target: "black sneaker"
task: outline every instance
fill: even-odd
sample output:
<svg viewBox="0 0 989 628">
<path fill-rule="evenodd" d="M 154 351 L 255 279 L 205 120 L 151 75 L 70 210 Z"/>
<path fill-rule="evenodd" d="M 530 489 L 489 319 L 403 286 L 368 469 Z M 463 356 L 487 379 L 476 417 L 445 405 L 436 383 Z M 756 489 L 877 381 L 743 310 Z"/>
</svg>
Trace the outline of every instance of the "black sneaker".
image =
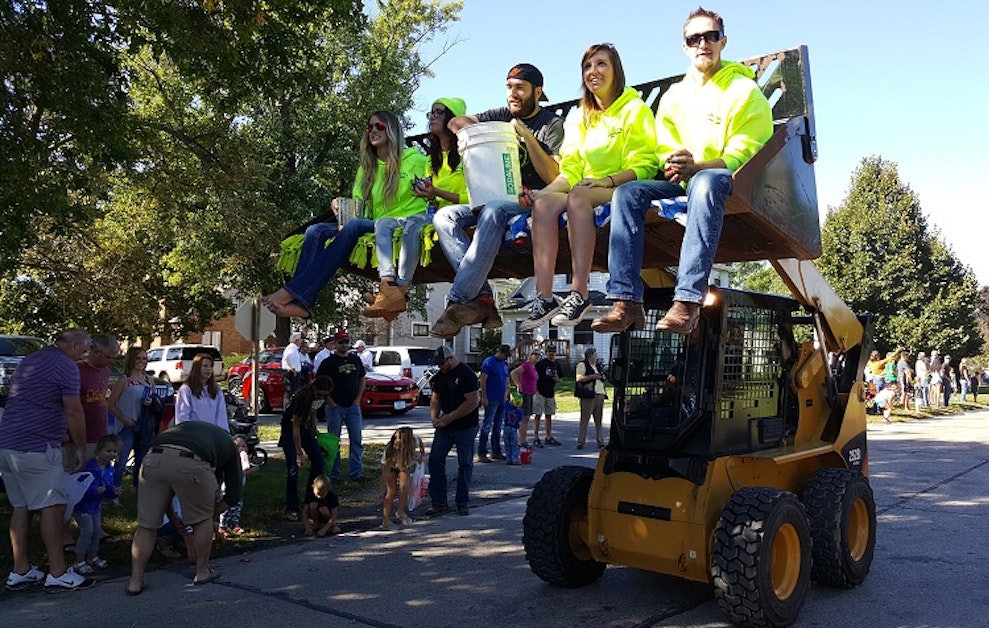
<svg viewBox="0 0 989 628">
<path fill-rule="evenodd" d="M 590 301 L 582 296 L 577 291 L 571 291 L 568 297 L 564 299 L 559 308 L 559 313 L 552 317 L 552 324 L 558 326 L 569 327 L 573 327 L 579 324 L 591 306 Z"/>
<path fill-rule="evenodd" d="M 556 315 L 560 308 L 560 305 L 555 296 L 548 300 L 542 298 L 538 296 L 529 304 L 529 317 L 520 323 L 518 327 L 519 331 L 526 332 L 536 329 L 542 325 L 542 323 Z"/>
</svg>

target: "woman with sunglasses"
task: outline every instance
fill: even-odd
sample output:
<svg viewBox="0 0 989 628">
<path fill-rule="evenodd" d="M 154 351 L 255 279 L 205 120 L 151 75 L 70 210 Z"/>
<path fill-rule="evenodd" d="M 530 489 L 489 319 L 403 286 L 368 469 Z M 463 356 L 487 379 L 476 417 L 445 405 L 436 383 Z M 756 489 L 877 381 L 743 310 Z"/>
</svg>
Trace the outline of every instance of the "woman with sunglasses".
<svg viewBox="0 0 989 628">
<path fill-rule="evenodd" d="M 537 295 L 530 305 L 530 315 L 519 327 L 520 331 L 530 331 L 539 327 L 549 318 L 557 326 L 576 326 L 589 308 L 588 283 L 596 240 L 594 208 L 610 201 L 616 187 L 628 181 L 654 178 L 658 169 L 654 115 L 634 89 L 626 86 L 625 73 L 619 56 L 612 44 L 591 45 L 581 58 L 582 96 L 579 107 L 571 111 L 565 122 L 565 137 L 561 152 L 560 175 L 545 188 L 531 193 L 534 200 L 532 234 L 533 256 Z M 559 218 L 566 211 L 567 227 L 572 259 L 572 281 L 570 295 L 560 303 L 553 295 L 552 288 L 559 243 Z"/>
<path fill-rule="evenodd" d="M 382 317 L 389 321 L 406 308 L 406 294 L 420 256 L 422 227 L 429 223 L 435 210 L 450 204 L 467 203 L 467 191 L 456 136 L 448 127 L 450 120 L 466 113 L 466 102 L 459 98 L 438 98 L 427 114 L 429 128 L 426 140 L 428 159 L 425 178 L 413 180 L 412 195 L 427 201 L 433 211 L 404 218 L 389 217 L 375 221 L 375 244 L 390 242 L 394 231 L 403 228 L 402 244 L 396 276 L 392 258 L 383 260 L 380 251 L 378 261 L 382 277 L 382 288 L 376 297 L 367 293 L 364 298 L 373 304 L 362 312 L 367 317 Z M 386 262 L 390 277 L 383 269 L 382 262 Z M 378 247 L 379 251 L 384 249 L 391 253 L 391 247 Z"/>
<path fill-rule="evenodd" d="M 307 496 L 309 495 L 314 479 L 323 473 L 325 461 L 316 439 L 318 431 L 316 425 L 317 415 L 321 412 L 333 388 L 333 381 L 327 376 L 317 376 L 312 383 L 295 395 L 283 412 L 281 423 L 281 430 L 278 445 L 283 449 L 287 470 L 286 493 L 286 519 L 298 522 L 301 508 L 298 492 L 298 482 L 299 470 L 304 466 L 307 455 L 310 463 L 307 484 Z"/>
<path fill-rule="evenodd" d="M 361 236 L 375 231 L 375 222 L 387 218 L 406 219 L 421 214 L 425 218 L 427 207 L 425 200 L 412 194 L 412 182 L 425 174 L 427 158 L 415 148 L 406 148 L 401 122 L 395 114 L 377 110 L 369 118 L 360 145 L 360 162 L 352 194 L 354 198 L 365 201 L 364 217 L 351 218 L 342 228 L 336 223 L 319 223 L 307 229 L 298 264 L 292 280 L 279 290 L 262 298 L 266 307 L 278 316 L 309 317 L 319 292 L 349 256 Z M 400 307 L 399 311 L 405 311 L 405 293 L 409 287 L 399 288 L 392 255 L 393 247 L 392 232 L 385 233 L 383 228 L 379 235 L 376 231 L 375 244 L 384 296 L 381 311 Z M 415 253 L 411 258 L 413 271 L 418 259 L 419 244 L 415 242 Z M 412 242 L 413 238 L 403 236 L 403 244 Z"/>
</svg>

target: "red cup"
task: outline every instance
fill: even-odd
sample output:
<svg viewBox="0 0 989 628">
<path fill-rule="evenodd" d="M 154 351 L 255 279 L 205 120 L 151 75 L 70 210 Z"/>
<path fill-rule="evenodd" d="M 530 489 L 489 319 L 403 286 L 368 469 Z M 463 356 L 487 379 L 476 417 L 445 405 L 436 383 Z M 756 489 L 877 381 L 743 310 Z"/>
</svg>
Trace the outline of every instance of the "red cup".
<svg viewBox="0 0 989 628">
<path fill-rule="evenodd" d="M 525 449 L 520 452 L 520 460 L 522 464 L 531 464 L 533 455 L 533 451 L 530 449 Z"/>
</svg>

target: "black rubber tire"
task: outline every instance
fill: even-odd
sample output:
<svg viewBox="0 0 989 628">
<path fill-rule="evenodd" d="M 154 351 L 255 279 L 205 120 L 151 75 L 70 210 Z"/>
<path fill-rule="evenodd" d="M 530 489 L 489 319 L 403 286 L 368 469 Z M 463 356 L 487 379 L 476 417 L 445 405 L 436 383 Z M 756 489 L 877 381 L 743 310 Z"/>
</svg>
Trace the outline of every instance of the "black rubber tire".
<svg viewBox="0 0 989 628">
<path fill-rule="evenodd" d="M 238 376 L 229 376 L 226 382 L 227 391 L 234 395 L 236 398 L 241 399 L 243 395 L 241 378 Z"/>
<path fill-rule="evenodd" d="M 258 397 L 259 411 L 262 413 L 268 413 L 272 412 L 272 407 L 270 404 L 264 389 L 263 387 L 258 390 Z"/>
<path fill-rule="evenodd" d="M 777 489 L 764 487 L 751 487 L 738 490 L 725 505 L 715 530 L 712 572 L 715 597 L 721 609 L 735 622 L 744 626 L 765 627 L 788 626 L 794 622 L 805 601 L 810 584 L 811 554 L 810 526 L 803 505 L 795 494 Z"/>
<path fill-rule="evenodd" d="M 867 478 L 857 471 L 840 468 L 827 468 L 819 471 L 813 476 L 802 497 L 810 522 L 813 550 L 812 579 L 822 584 L 843 588 L 852 588 L 861 584 L 869 573 L 873 559 L 876 540 L 876 510 L 873 492 Z"/>
<path fill-rule="evenodd" d="M 259 447 L 255 447 L 253 451 L 250 455 L 249 460 L 252 465 L 256 465 L 260 467 L 265 465 L 267 461 L 268 457 L 267 451 L 264 449 Z"/>
<path fill-rule="evenodd" d="M 591 558 L 589 550 L 579 532 L 582 527 L 585 531 L 589 493 L 595 470 L 590 468 L 575 466 L 564 466 L 549 470 L 536 485 L 527 503 L 526 513 L 523 520 L 523 539 L 526 558 L 532 571 L 543 580 L 555 585 L 569 588 L 582 586 L 592 583 L 602 575 L 606 565 Z"/>
</svg>

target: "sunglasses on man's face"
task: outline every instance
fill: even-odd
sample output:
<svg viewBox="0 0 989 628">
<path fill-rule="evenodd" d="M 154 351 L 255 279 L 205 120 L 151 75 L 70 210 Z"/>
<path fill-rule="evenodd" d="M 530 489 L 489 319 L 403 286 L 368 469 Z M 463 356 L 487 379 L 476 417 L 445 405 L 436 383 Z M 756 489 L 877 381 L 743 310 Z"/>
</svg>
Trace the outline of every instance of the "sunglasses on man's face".
<svg viewBox="0 0 989 628">
<path fill-rule="evenodd" d="M 341 339 L 336 341 L 338 345 L 339 344 L 350 344 L 351 341 L 348 339 Z"/>
<path fill-rule="evenodd" d="M 702 41 L 712 44 L 721 40 L 723 36 L 723 32 L 716 30 L 712 30 L 701 33 L 685 36 L 685 42 L 687 46 L 692 48 L 700 46 Z"/>
<path fill-rule="evenodd" d="M 382 122 L 378 121 L 380 122 L 370 123 L 367 126 L 367 132 L 369 133 L 373 130 L 383 131 L 386 129 L 386 125 Z"/>
</svg>

